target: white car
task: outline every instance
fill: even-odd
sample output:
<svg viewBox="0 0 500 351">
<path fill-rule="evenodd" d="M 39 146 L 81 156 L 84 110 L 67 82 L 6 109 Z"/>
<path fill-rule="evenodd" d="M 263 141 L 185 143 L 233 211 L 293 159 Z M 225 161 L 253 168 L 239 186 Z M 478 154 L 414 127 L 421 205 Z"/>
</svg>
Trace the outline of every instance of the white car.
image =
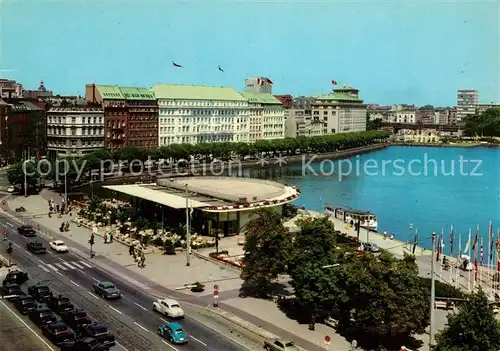
<svg viewBox="0 0 500 351">
<path fill-rule="evenodd" d="M 49 243 L 50 247 L 57 252 L 68 252 L 68 248 L 62 240 L 56 240 Z"/>
<path fill-rule="evenodd" d="M 170 318 L 184 318 L 184 312 L 177 301 L 172 299 L 164 298 L 166 299 L 159 299 L 153 303 L 153 310 L 162 314 Z"/>
</svg>

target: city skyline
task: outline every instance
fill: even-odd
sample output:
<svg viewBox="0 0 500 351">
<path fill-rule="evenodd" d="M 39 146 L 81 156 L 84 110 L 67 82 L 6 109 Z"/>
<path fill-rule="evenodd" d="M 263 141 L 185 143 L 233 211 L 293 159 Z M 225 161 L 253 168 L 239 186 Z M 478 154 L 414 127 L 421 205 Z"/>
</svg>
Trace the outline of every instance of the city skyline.
<svg viewBox="0 0 500 351">
<path fill-rule="evenodd" d="M 273 94 L 312 95 L 330 91 L 332 78 L 340 84 L 349 84 L 360 90 L 362 99 L 367 103 L 387 104 L 408 103 L 419 105 L 455 106 L 457 89 L 474 88 L 481 92 L 481 102 L 500 101 L 500 91 L 498 79 L 499 72 L 498 4 L 494 2 L 475 4 L 463 2 L 426 3 L 332 2 L 318 4 L 288 3 L 164 3 L 70 3 L 14 2 L 8 0 L 3 2 L 0 74 L 5 78 L 16 79 L 29 89 L 34 89 L 42 78 L 56 94 L 84 94 L 85 83 L 109 84 L 150 87 L 157 83 L 196 85 L 227 86 L 243 92 L 244 79 L 254 76 L 268 76 L 274 81 Z M 173 67 L 172 61 L 182 64 L 183 68 Z M 135 17 L 141 10 L 142 18 Z M 30 43 L 26 47 L 18 42 Z"/>
</svg>

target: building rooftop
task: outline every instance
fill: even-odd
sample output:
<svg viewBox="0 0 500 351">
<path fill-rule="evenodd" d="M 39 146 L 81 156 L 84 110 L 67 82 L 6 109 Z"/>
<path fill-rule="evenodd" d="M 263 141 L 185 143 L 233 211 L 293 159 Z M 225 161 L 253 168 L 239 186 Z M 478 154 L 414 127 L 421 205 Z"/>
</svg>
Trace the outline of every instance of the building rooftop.
<svg viewBox="0 0 500 351">
<path fill-rule="evenodd" d="M 332 93 L 324 94 L 317 95 L 311 96 L 317 100 L 347 101 L 351 101 L 362 102 L 360 99 L 355 97 L 348 94 L 346 94 L 331 92 Z"/>
<path fill-rule="evenodd" d="M 156 99 L 153 92 L 147 88 L 135 87 L 125 87 L 106 85 L 96 85 L 96 88 L 99 92 L 103 99 L 128 100 L 154 100 Z"/>
<path fill-rule="evenodd" d="M 9 104 L 11 109 L 11 110 L 18 111 L 40 111 L 44 110 L 33 103 L 29 101 L 13 101 L 15 102 Z"/>
<path fill-rule="evenodd" d="M 241 95 L 251 103 L 271 104 L 274 105 L 282 105 L 282 102 L 275 97 L 271 94 L 269 93 L 247 92 L 242 92 Z"/>
<path fill-rule="evenodd" d="M 76 113 L 84 112 L 88 112 L 103 113 L 104 111 L 102 108 L 98 107 L 94 107 L 76 106 L 73 106 L 69 107 L 53 107 L 48 110 L 48 112 L 54 113 L 61 112 L 78 112 Z"/>
<path fill-rule="evenodd" d="M 158 99 L 176 99 L 199 100 L 208 100 L 231 101 L 247 101 L 244 97 L 233 89 L 228 87 L 203 86 L 187 85 L 186 85 L 155 84 L 152 89 Z"/>
</svg>

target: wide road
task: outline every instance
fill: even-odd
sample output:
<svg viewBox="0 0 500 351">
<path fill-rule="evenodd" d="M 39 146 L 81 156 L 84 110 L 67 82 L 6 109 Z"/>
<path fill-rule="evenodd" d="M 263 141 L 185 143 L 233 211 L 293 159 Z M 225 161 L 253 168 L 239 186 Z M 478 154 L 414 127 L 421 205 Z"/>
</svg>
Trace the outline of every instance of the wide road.
<svg viewBox="0 0 500 351">
<path fill-rule="evenodd" d="M 30 283 L 45 281 L 55 293 L 60 293 L 68 297 L 79 308 L 83 309 L 95 320 L 107 324 L 111 332 L 115 334 L 119 344 L 117 350 L 141 351 L 148 350 L 212 350 L 216 351 L 225 350 L 244 350 L 245 348 L 224 337 L 208 327 L 188 317 L 178 322 L 183 326 L 190 336 L 190 343 L 180 346 L 172 345 L 156 334 L 157 327 L 167 321 L 164 317 L 151 311 L 154 298 L 126 281 L 121 280 L 79 256 L 70 252 L 61 254 L 50 251 L 43 255 L 34 255 L 25 250 L 27 242 L 35 238 L 26 238 L 18 234 L 16 229 L 17 223 L 11 219 L 0 216 L 0 227 L 6 228 L 9 241 L 13 243 L 12 261 L 29 274 L 30 281 L 24 284 L 24 291 Z M 122 292 L 123 296 L 120 300 L 105 300 L 95 295 L 92 291 L 92 284 L 98 281 L 113 281 Z M 36 240 L 41 242 L 49 249 L 48 240 L 38 234 Z M 2 241 L 0 248 L 4 256 L 8 241 Z"/>
</svg>

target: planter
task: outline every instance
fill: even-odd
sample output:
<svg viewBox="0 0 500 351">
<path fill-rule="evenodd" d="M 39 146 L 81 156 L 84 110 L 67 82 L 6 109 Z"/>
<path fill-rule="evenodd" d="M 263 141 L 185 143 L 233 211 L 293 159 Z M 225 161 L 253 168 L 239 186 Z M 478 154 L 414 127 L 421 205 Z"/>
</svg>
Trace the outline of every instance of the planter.
<svg viewBox="0 0 500 351">
<path fill-rule="evenodd" d="M 195 282 L 191 288 L 191 291 L 194 292 L 203 292 L 204 290 L 204 285 L 198 282 L 196 282 L 196 284 Z"/>
</svg>

